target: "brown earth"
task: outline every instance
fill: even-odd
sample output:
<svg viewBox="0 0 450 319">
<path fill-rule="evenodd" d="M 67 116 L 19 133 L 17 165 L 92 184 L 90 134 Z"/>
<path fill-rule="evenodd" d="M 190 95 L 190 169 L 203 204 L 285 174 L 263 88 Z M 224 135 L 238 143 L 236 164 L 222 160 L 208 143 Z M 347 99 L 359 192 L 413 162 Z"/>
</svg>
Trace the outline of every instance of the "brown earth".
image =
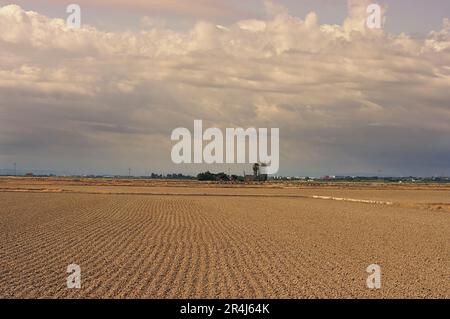
<svg viewBox="0 0 450 319">
<path fill-rule="evenodd" d="M 450 195 L 445 185 L 320 184 L 222 185 L 193 182 L 0 178 L 0 297 L 5 298 L 262 298 L 450 298 Z M 382 272 L 382 289 L 372 291 L 366 287 L 366 268 L 371 264 L 380 264 Z M 67 266 L 73 263 L 80 265 L 82 272 L 82 289 L 70 290 L 66 288 Z M 311 198 L 319 195 L 328 199 Z M 374 201 L 358 202 L 349 200 Z"/>
</svg>

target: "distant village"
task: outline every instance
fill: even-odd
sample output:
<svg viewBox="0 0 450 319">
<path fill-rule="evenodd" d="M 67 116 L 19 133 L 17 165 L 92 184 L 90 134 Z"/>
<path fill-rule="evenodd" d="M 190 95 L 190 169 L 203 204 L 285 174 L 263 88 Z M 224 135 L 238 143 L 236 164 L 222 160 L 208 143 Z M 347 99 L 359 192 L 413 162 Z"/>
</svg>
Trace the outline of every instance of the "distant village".
<svg viewBox="0 0 450 319">
<path fill-rule="evenodd" d="M 54 173 L 50 174 L 19 171 L 15 169 L 0 169 L 0 176 L 9 177 L 17 176 L 18 177 L 62 177 L 85 178 L 101 178 L 122 179 L 177 180 L 194 180 L 211 182 L 232 183 L 263 183 L 269 181 L 287 181 L 310 182 L 372 182 L 411 183 L 450 183 L 450 176 L 419 177 L 411 176 L 400 177 L 378 176 L 343 176 L 327 175 L 318 177 L 300 176 L 274 176 L 266 174 L 265 169 L 265 165 L 260 163 L 256 163 L 252 165 L 252 174 L 246 174 L 244 171 L 242 175 L 231 174 L 223 172 L 215 173 L 208 171 L 199 173 L 195 176 L 178 173 L 170 173 L 166 174 L 158 173 L 150 173 L 144 176 L 136 176 L 131 174 L 131 169 L 128 170 L 128 175 L 80 175 L 60 174 Z"/>
</svg>

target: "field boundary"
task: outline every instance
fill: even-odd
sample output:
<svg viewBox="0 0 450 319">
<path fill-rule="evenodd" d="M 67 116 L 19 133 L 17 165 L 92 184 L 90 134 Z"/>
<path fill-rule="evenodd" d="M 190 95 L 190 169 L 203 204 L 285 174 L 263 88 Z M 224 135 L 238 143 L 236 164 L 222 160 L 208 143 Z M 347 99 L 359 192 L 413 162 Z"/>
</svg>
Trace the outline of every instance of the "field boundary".
<svg viewBox="0 0 450 319">
<path fill-rule="evenodd" d="M 151 193 L 134 192 L 132 193 L 122 192 L 95 192 L 89 191 L 85 192 L 59 189 L 0 189 L 0 192 L 35 193 L 62 193 L 100 195 L 124 195 L 147 196 L 173 196 L 196 197 L 238 197 L 261 198 L 295 198 L 308 199 L 329 200 L 350 202 L 383 205 L 394 205 L 394 202 L 382 201 L 363 199 L 345 198 L 328 196 L 314 195 L 295 195 L 291 194 L 287 195 L 277 194 L 232 194 L 216 193 L 212 194 L 204 193 Z"/>
</svg>

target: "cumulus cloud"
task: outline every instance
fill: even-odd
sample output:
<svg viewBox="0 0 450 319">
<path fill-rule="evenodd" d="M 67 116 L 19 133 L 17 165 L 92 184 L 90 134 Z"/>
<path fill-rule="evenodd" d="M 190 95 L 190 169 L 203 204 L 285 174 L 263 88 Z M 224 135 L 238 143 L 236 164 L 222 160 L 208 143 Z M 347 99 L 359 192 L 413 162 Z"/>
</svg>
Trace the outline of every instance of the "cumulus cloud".
<svg viewBox="0 0 450 319">
<path fill-rule="evenodd" d="M 4 163 L 20 157 L 28 167 L 88 168 L 113 171 L 131 165 L 141 170 L 176 169 L 170 162 L 170 132 L 177 127 L 192 127 L 194 119 L 203 119 L 205 125 L 221 127 L 279 127 L 281 136 L 281 173 L 290 174 L 370 172 L 383 172 L 391 174 L 422 174 L 449 173 L 450 153 L 450 23 L 444 20 L 442 30 L 431 31 L 424 39 L 417 39 L 406 34 L 394 35 L 364 28 L 365 8 L 362 1 L 349 1 L 349 17 L 340 25 L 321 25 L 316 14 L 312 12 L 303 18 L 292 16 L 283 8 L 267 3 L 268 19 L 243 20 L 219 28 L 214 23 L 198 22 L 188 31 L 175 31 L 147 19 L 143 20 L 145 27 L 137 32 L 103 32 L 87 25 L 78 30 L 67 28 L 62 19 L 52 19 L 35 12 L 28 12 L 15 5 L 0 7 L 0 75 L 0 160 Z"/>
</svg>

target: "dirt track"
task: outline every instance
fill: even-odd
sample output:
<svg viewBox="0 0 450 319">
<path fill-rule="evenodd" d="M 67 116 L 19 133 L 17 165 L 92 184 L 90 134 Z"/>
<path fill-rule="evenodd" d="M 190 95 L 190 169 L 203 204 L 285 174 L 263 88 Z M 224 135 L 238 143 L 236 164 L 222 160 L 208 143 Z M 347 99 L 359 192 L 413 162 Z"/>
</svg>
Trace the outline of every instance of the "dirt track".
<svg viewBox="0 0 450 319">
<path fill-rule="evenodd" d="M 64 193 L 30 193 L 2 192 L 0 199 L 0 297 L 113 298 L 238 298 L 397 297 L 450 297 L 450 217 L 447 212 L 413 208 L 304 198 L 257 198 L 241 196 L 162 196 Z M 80 264 L 82 271 L 82 290 L 68 290 L 66 286 L 66 267 L 72 263 Z M 379 264 L 382 268 L 382 289 L 373 291 L 366 288 L 366 267 L 371 264 Z"/>
</svg>

